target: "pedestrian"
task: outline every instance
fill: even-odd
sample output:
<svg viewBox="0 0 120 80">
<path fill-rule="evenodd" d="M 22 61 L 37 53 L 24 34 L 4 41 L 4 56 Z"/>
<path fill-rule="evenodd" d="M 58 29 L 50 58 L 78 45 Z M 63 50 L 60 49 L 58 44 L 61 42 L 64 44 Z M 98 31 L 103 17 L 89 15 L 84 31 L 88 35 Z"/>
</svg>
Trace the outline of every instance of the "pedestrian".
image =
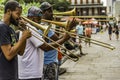
<svg viewBox="0 0 120 80">
<path fill-rule="evenodd" d="M 91 25 L 87 25 L 87 27 L 85 29 L 85 38 L 86 36 L 85 40 L 86 46 L 87 44 L 88 42 L 89 44 L 89 48 L 90 46 L 90 42 L 92 31 L 91 27 L 89 26 Z"/>
<path fill-rule="evenodd" d="M 78 54 L 80 57 L 84 55 L 87 55 L 83 53 L 82 48 L 82 44 L 81 46 L 82 41 L 81 40 L 84 36 L 84 28 L 82 24 L 81 23 L 80 21 L 79 23 L 76 27 L 77 36 L 79 36 L 79 43 L 74 46 L 78 46 L 79 50 L 80 50 L 80 54 Z"/>
<path fill-rule="evenodd" d="M 18 57 L 19 63 L 19 80 L 41 80 L 43 76 L 43 71 L 44 55 L 44 51 L 46 52 L 53 49 L 54 48 L 50 47 L 53 46 L 54 47 L 56 48 L 60 46 L 58 45 L 57 44 L 52 42 L 47 44 L 43 38 L 37 31 L 38 31 L 34 26 L 35 25 L 31 25 L 31 23 L 27 23 L 26 25 L 33 28 L 34 29 L 30 29 L 30 30 L 32 33 L 32 34 L 37 36 L 38 38 L 39 36 L 39 39 L 33 36 L 27 40 L 25 51 L 23 55 Z M 39 24 L 41 21 L 42 12 L 40 8 L 33 6 L 29 8 L 28 11 L 27 18 Z M 67 38 L 68 40 L 70 36 L 66 33 L 65 34 L 61 39 L 55 41 L 59 44 L 63 44 L 65 40 L 66 42 Z M 72 27 L 73 25 L 74 27 L 74 24 L 70 24 L 71 29 Z M 19 37 L 21 35 L 21 31 L 20 33 Z M 70 30 L 69 28 L 68 31 Z M 36 31 L 34 31 L 35 29 Z M 52 46 L 50 46 L 49 45 L 50 45 Z"/>
<path fill-rule="evenodd" d="M 83 33 L 84 31 L 83 26 L 80 21 L 79 23 L 76 27 L 77 36 L 78 34 L 80 39 L 81 38 L 83 38 Z M 81 43 L 81 40 L 79 39 L 79 43 Z"/>
<path fill-rule="evenodd" d="M 18 55 L 23 55 L 24 49 L 26 44 L 26 40 L 30 37 L 31 37 L 31 32 L 28 30 L 24 30 L 22 35 L 20 39 L 20 40 L 17 41 L 17 38 L 15 32 L 11 27 L 10 25 L 18 26 L 19 21 L 20 21 L 19 19 L 22 12 L 22 8 L 18 2 L 16 1 L 8 1 L 5 5 L 4 10 L 4 14 L 3 21 L 0 21 L 0 80 L 18 80 L 18 60 L 17 55 L 20 54 Z"/>
<path fill-rule="evenodd" d="M 108 29 L 109 38 L 111 41 L 112 32 L 113 32 L 111 24 L 109 24 Z"/>
<path fill-rule="evenodd" d="M 119 38 L 119 30 L 118 25 L 115 25 L 115 30 L 116 40 L 120 39 Z"/>
<path fill-rule="evenodd" d="M 106 29 L 106 23 L 105 23 L 101 26 L 103 26 L 103 30 L 105 33 Z"/>
</svg>

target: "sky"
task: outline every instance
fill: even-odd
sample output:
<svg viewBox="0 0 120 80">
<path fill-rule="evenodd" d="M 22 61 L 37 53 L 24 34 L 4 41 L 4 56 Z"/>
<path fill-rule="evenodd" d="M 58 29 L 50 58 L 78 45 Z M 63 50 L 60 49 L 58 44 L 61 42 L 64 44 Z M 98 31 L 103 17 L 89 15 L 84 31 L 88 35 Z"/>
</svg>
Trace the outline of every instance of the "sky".
<svg viewBox="0 0 120 80">
<path fill-rule="evenodd" d="M 101 0 L 103 3 L 105 7 L 106 5 L 106 0 Z"/>
</svg>

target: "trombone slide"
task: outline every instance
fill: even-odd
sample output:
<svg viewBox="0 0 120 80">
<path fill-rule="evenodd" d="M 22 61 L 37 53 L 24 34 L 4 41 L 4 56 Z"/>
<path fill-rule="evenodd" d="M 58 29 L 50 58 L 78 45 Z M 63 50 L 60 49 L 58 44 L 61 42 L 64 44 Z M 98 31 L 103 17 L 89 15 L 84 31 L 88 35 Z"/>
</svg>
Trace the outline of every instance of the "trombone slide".
<svg viewBox="0 0 120 80">
<path fill-rule="evenodd" d="M 90 38 L 84 37 L 86 36 L 81 36 L 74 33 L 71 33 L 75 31 L 73 30 L 72 32 L 65 31 L 64 29 L 64 32 L 68 32 L 66 33 L 71 34 L 71 37 L 76 38 L 74 35 L 76 35 L 82 37 L 83 38 L 77 38 L 78 39 L 85 41 L 84 39 L 90 39 L 91 41 L 90 42 L 97 45 L 107 48 L 113 50 L 115 49 L 115 47 L 109 44 L 96 40 Z M 63 33 L 63 29 L 62 32 L 57 32 L 60 33 L 62 34 Z M 62 30 L 57 29 L 56 30 L 60 31 Z"/>
</svg>

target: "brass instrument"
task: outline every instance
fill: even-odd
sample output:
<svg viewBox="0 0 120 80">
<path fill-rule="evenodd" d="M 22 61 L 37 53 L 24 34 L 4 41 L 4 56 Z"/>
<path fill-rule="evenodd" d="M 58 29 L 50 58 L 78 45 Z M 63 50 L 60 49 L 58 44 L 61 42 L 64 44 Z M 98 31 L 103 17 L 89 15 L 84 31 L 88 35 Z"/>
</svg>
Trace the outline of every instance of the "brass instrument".
<svg viewBox="0 0 120 80">
<path fill-rule="evenodd" d="M 76 59 L 74 58 L 75 59 L 71 58 L 68 54 L 65 54 L 60 51 L 58 52 L 60 52 L 64 55 L 68 57 L 70 59 L 76 62 L 77 61 L 79 60 L 79 57 L 78 57 L 70 52 L 70 51 L 56 42 L 48 37 L 44 34 L 42 34 L 37 31 L 33 28 L 27 25 L 28 27 L 40 34 L 51 41 L 58 45 L 62 48 L 68 51 L 68 52 L 76 57 Z M 22 17 L 23 19 L 37 28 L 43 31 L 46 31 L 49 29 L 46 30 L 44 27 L 43 29 L 43 26 L 37 23 L 33 22 L 33 21 L 28 19 L 24 17 Z M 44 42 L 53 48 L 53 49 L 57 50 L 59 50 L 54 47 L 50 45 L 44 41 L 42 40 Z M 40 40 L 40 38 L 36 37 L 38 36 L 32 35 L 35 37 Z"/>
<path fill-rule="evenodd" d="M 71 16 L 75 16 L 76 14 L 76 8 L 73 9 L 73 10 L 65 12 L 53 13 L 53 15 L 58 15 L 56 16 L 64 15 L 69 16 L 67 15 Z"/>
<path fill-rule="evenodd" d="M 108 48 L 112 50 L 116 48 L 110 45 L 111 45 L 97 40 L 94 40 L 94 39 L 88 38 L 84 36 L 80 36 L 80 35 L 78 35 L 79 36 L 85 38 L 85 39 L 89 39 L 92 40 L 91 43 L 104 47 Z M 58 22 L 58 21 L 42 20 L 46 22 L 48 22 L 60 26 L 60 27 L 63 26 L 65 28 L 66 24 L 64 22 Z M 74 33 L 71 33 L 74 32 L 75 30 L 71 30 L 71 32 L 69 32 L 64 30 L 64 32 L 66 32 L 72 35 L 73 34 L 73 35 L 77 35 L 77 34 Z M 92 42 L 92 41 L 94 41 L 94 42 Z M 59 30 L 59 29 L 56 29 Z M 72 36 L 72 37 L 74 37 Z M 63 31 L 63 30 L 62 30 Z M 83 39 L 84 40 L 84 39 Z M 97 43 L 96 42 L 97 42 Z"/>
<path fill-rule="evenodd" d="M 62 33 L 65 32 L 66 32 L 70 34 L 71 34 L 71 37 L 85 41 L 85 39 L 90 39 L 91 41 L 91 43 L 104 47 L 109 49 L 114 50 L 116 48 L 110 44 L 106 43 L 93 39 L 83 36 L 78 35 L 74 33 L 69 32 L 64 30 L 64 31 L 59 29 L 55 29 L 57 30 L 56 33 L 64 34 Z M 77 38 L 73 36 L 74 35 L 79 36 L 83 38 Z M 61 32 L 57 32 L 60 31 L 61 31 Z M 52 29 L 53 29 L 53 28 L 52 27 Z M 64 32 L 62 32 L 62 31 L 63 31 Z"/>
<path fill-rule="evenodd" d="M 53 21 L 42 19 L 41 20 L 41 21 L 51 23 L 62 27 L 65 28 L 69 25 L 69 21 L 65 22 Z"/>
<path fill-rule="evenodd" d="M 44 33 L 45 36 L 48 32 L 50 28 L 50 26 L 46 27 L 44 27 L 40 24 L 36 23 L 33 21 L 27 18 L 23 17 L 22 17 L 24 20 L 33 25 L 35 25 L 36 28 L 42 30 Z"/>
</svg>

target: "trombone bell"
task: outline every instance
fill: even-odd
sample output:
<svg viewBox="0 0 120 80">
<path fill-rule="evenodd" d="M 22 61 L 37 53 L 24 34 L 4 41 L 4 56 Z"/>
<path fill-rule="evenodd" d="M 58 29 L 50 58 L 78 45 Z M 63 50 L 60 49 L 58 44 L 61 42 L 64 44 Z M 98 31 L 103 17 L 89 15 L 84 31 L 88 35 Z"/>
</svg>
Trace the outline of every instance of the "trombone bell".
<svg viewBox="0 0 120 80">
<path fill-rule="evenodd" d="M 23 19 L 38 29 L 42 30 L 44 33 L 45 36 L 48 32 L 50 28 L 50 26 L 44 26 L 40 24 L 36 23 L 33 21 L 27 18 L 23 17 L 22 16 Z"/>
<path fill-rule="evenodd" d="M 67 22 L 63 22 L 53 21 L 43 19 L 40 21 L 51 23 L 59 26 L 65 28 L 68 26 L 68 20 Z"/>
<path fill-rule="evenodd" d="M 70 16 L 75 16 L 76 14 L 76 8 L 73 9 L 73 10 L 65 12 L 53 13 L 53 15 L 59 15 L 57 16 L 63 15 L 67 16 L 65 15 Z"/>
</svg>

